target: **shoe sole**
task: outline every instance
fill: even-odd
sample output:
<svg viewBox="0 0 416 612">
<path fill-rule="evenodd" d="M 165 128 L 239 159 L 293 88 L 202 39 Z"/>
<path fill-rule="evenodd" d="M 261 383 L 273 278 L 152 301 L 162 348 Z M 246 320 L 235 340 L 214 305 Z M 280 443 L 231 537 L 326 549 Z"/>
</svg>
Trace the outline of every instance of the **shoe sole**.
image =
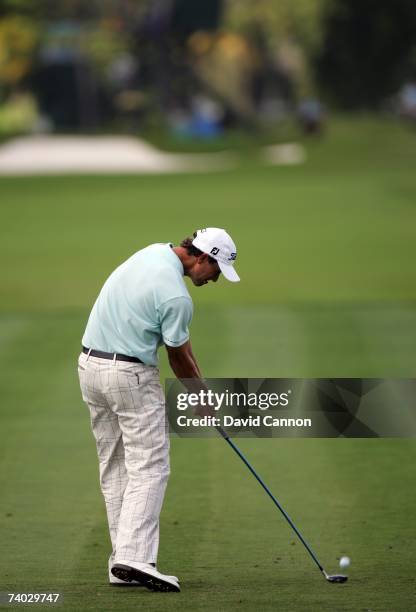
<svg viewBox="0 0 416 612">
<path fill-rule="evenodd" d="M 129 566 L 121 564 L 115 564 L 111 570 L 112 574 L 117 578 L 127 583 L 131 583 L 132 580 L 135 580 L 148 589 L 154 592 L 180 592 L 180 588 L 175 585 Z"/>
</svg>

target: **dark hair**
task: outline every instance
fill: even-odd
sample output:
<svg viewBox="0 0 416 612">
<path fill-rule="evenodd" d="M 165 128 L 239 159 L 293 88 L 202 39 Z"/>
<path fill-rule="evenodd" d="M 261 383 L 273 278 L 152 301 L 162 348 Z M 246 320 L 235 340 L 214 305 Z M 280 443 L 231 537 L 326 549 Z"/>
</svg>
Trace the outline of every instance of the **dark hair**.
<svg viewBox="0 0 416 612">
<path fill-rule="evenodd" d="M 197 236 L 196 230 L 193 234 L 193 238 L 188 237 L 183 240 L 180 244 L 180 246 L 186 249 L 188 254 L 189 255 L 197 257 L 204 253 L 203 252 L 192 244 L 192 240 Z M 208 255 L 208 257 L 209 263 L 213 264 L 217 262 L 217 260 L 212 257 Z"/>
</svg>

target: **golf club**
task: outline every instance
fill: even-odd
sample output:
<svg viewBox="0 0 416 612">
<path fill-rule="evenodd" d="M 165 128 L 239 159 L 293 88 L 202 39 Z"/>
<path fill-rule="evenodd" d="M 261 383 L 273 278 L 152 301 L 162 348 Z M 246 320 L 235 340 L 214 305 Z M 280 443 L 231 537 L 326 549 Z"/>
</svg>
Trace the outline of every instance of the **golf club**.
<svg viewBox="0 0 416 612">
<path fill-rule="evenodd" d="M 313 551 L 300 532 L 295 525 L 292 520 L 271 492 L 267 486 L 248 461 L 243 454 L 230 438 L 223 428 L 219 426 L 215 426 L 218 432 L 226 441 L 242 460 L 281 512 L 309 553 L 312 558 L 327 581 L 333 583 L 345 583 L 349 578 L 345 575 L 338 574 L 334 575 L 329 575 L 324 569 Z"/>
</svg>

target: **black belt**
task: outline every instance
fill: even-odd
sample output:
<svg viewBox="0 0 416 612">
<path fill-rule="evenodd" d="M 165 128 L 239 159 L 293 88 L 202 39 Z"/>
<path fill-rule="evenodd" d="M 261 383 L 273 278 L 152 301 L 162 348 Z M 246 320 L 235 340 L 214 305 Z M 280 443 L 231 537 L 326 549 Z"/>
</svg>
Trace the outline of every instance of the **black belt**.
<svg viewBox="0 0 416 612">
<path fill-rule="evenodd" d="M 140 359 L 132 356 L 122 355 L 123 354 L 110 353 L 102 351 L 90 349 L 83 347 L 82 350 L 83 353 L 88 354 L 93 357 L 95 357 L 112 360 L 118 360 L 122 361 L 140 363 L 144 363 Z"/>
</svg>

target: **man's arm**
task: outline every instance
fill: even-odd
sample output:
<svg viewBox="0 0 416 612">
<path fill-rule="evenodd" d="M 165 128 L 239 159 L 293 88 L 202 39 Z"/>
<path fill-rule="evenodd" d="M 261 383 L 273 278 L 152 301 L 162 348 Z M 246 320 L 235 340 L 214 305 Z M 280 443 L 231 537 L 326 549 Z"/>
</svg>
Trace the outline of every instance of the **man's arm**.
<svg viewBox="0 0 416 612">
<path fill-rule="evenodd" d="M 207 387 L 202 377 L 201 371 L 193 354 L 189 339 L 186 343 L 179 347 L 171 347 L 166 345 L 170 365 L 177 378 L 181 381 L 190 393 L 198 393 L 202 390 L 207 392 Z M 198 416 L 212 416 L 215 414 L 211 406 L 198 406 L 194 408 L 194 414 Z"/>
<path fill-rule="evenodd" d="M 166 345 L 167 352 L 170 365 L 175 375 L 179 379 L 189 379 L 191 378 L 202 379 L 202 375 L 196 360 L 193 354 L 190 340 L 189 340 L 181 346 L 177 347 L 173 347 Z"/>
</svg>

